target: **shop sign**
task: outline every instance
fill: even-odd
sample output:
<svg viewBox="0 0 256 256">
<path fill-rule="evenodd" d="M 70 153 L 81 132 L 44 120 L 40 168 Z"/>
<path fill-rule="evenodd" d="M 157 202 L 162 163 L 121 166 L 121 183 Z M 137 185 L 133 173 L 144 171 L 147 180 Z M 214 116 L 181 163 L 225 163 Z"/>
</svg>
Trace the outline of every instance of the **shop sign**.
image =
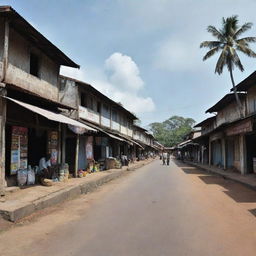
<svg viewBox="0 0 256 256">
<path fill-rule="evenodd" d="M 13 126 L 12 128 L 11 145 L 11 162 L 10 171 L 11 175 L 12 175 L 16 174 L 19 169 L 26 169 L 27 167 L 28 144 L 28 129 L 24 127 Z"/>
<path fill-rule="evenodd" d="M 226 134 L 227 136 L 231 136 L 245 133 L 253 131 L 252 130 L 252 123 L 250 119 L 242 122 L 240 122 L 240 123 L 233 126 L 227 129 L 226 130 Z"/>
<path fill-rule="evenodd" d="M 86 159 L 91 160 L 93 160 L 93 136 L 89 136 L 87 139 L 86 146 Z"/>
<path fill-rule="evenodd" d="M 58 155 L 58 132 L 56 131 L 50 131 L 48 134 L 48 153 L 52 154 L 51 155 L 51 164 L 55 165 L 56 163 L 57 165 Z"/>
</svg>

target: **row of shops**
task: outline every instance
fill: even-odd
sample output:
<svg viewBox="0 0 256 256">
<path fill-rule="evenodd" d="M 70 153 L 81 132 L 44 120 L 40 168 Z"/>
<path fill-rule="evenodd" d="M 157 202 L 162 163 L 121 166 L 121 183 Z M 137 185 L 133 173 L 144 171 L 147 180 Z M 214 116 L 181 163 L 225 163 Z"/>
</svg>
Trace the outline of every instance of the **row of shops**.
<svg viewBox="0 0 256 256">
<path fill-rule="evenodd" d="M 215 115 L 202 121 L 195 126 L 195 130 L 190 135 L 189 140 L 183 142 L 178 145 L 175 150 L 177 157 L 183 160 L 187 160 L 218 167 L 222 169 L 241 173 L 242 174 L 256 173 L 256 110 L 255 106 L 256 98 L 256 71 L 237 85 L 238 94 L 242 103 L 243 108 L 242 115 L 239 112 L 234 93 L 227 94 L 222 99 L 205 112 L 216 114 Z M 196 133 L 201 135 L 197 136 L 194 136 Z"/>
<path fill-rule="evenodd" d="M 112 168 L 119 168 L 123 165 L 127 165 L 132 162 L 141 160 L 156 155 L 157 149 L 124 137 L 120 135 L 110 133 L 101 128 L 78 121 L 56 112 L 57 104 L 53 112 L 53 104 L 50 111 L 45 103 L 38 106 L 9 97 L 5 97 L 6 105 L 5 146 L 5 165 L 6 185 L 11 186 L 16 184 L 16 176 L 18 171 L 22 169 L 27 169 L 29 165 L 33 169 L 39 165 L 40 159 L 51 153 L 51 164 L 57 167 L 66 164 L 69 166 L 69 175 L 76 178 L 79 170 L 86 170 L 89 168 L 94 168 L 98 171 L 103 171 Z"/>
<path fill-rule="evenodd" d="M 145 140 L 138 141 L 140 137 L 134 138 L 133 133 L 135 116 L 121 105 L 108 98 L 92 86 L 82 82 L 76 83 L 75 79 L 62 77 L 59 73 L 61 65 L 73 68 L 79 68 L 78 64 L 73 61 L 32 26 L 10 6 L 0 6 L 0 65 L 0 195 L 4 195 L 6 186 L 12 186 L 17 184 L 17 172 L 34 170 L 36 174 L 40 160 L 46 156 L 57 173 L 62 175 L 64 170 L 66 176 L 77 177 L 80 170 L 99 171 L 120 167 L 134 161 L 138 161 L 153 156 L 158 151 L 158 147 L 153 145 L 154 137 L 143 129 Z"/>
</svg>

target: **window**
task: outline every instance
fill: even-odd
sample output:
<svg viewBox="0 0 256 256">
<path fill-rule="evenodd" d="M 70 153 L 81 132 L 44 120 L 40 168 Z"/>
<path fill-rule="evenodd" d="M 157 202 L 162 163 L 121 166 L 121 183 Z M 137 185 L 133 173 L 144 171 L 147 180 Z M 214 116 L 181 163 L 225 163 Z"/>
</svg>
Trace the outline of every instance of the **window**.
<svg viewBox="0 0 256 256">
<path fill-rule="evenodd" d="M 98 100 L 97 105 L 97 112 L 100 113 L 101 111 L 101 104 Z"/>
<path fill-rule="evenodd" d="M 256 99 L 253 99 L 253 112 L 256 112 Z"/>
<path fill-rule="evenodd" d="M 38 77 L 39 77 L 39 58 L 36 54 L 32 53 L 30 53 L 30 74 L 35 76 Z"/>
<path fill-rule="evenodd" d="M 81 106 L 86 107 L 87 107 L 87 97 L 86 93 L 81 93 Z"/>
<path fill-rule="evenodd" d="M 66 80 L 62 78 L 60 80 L 60 91 L 64 91 L 66 87 Z"/>
<path fill-rule="evenodd" d="M 117 111 L 113 110 L 112 111 L 112 119 L 113 121 L 118 122 L 118 118 Z"/>
<path fill-rule="evenodd" d="M 89 109 L 94 110 L 93 106 L 94 104 L 93 105 L 94 101 L 93 103 L 93 98 L 90 96 L 89 95 L 87 102 L 87 106 Z"/>
<path fill-rule="evenodd" d="M 105 104 L 103 104 L 103 108 L 105 112 L 109 112 L 109 107 Z"/>
</svg>

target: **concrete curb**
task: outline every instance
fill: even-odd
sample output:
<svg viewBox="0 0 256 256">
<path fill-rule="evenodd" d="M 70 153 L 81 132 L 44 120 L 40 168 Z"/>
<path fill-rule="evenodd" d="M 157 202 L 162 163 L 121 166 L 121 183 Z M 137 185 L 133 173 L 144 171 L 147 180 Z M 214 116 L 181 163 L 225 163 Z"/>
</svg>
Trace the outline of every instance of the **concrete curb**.
<svg viewBox="0 0 256 256">
<path fill-rule="evenodd" d="M 146 163 L 142 163 L 132 167 L 128 167 L 122 170 L 117 170 L 105 176 L 92 181 L 85 181 L 84 183 L 71 186 L 72 187 L 67 187 L 60 190 L 47 195 L 23 206 L 9 211 L 3 210 L 0 209 L 0 214 L 3 218 L 13 222 L 15 222 L 21 219 L 30 215 L 35 212 L 68 200 L 73 199 L 77 197 L 82 194 L 86 194 L 94 191 L 100 186 L 106 183 L 118 178 L 122 176 L 129 171 L 134 171 L 152 162 L 153 160 Z"/>
<path fill-rule="evenodd" d="M 224 174 L 220 172 L 212 170 L 212 169 L 199 165 L 198 165 L 195 163 L 193 163 L 185 161 L 185 163 L 186 163 L 192 166 L 197 167 L 197 168 L 207 172 L 210 173 L 223 177 L 225 179 L 231 180 L 249 188 L 256 191 L 256 186 L 249 183 L 245 181 L 238 179 L 240 178 L 233 177 L 228 174 Z"/>
</svg>

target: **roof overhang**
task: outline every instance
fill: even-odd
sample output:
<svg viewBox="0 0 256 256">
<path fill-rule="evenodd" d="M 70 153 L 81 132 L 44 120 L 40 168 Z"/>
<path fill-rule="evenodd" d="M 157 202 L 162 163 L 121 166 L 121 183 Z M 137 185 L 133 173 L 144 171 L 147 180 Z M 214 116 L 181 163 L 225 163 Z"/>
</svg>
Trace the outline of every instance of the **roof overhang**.
<svg viewBox="0 0 256 256">
<path fill-rule="evenodd" d="M 87 131 L 92 131 L 97 132 L 97 130 L 91 127 L 80 122 L 63 115 L 59 113 L 57 113 L 38 107 L 21 101 L 8 97 L 3 97 L 27 109 L 44 117 L 52 121 L 62 123 L 76 127 L 82 128 L 85 129 L 85 133 Z"/>
<path fill-rule="evenodd" d="M 249 91 L 247 90 L 253 86 L 256 86 L 256 71 L 254 71 L 254 72 L 238 84 L 236 86 L 237 91 L 242 91 L 244 92 Z M 230 90 L 233 91 L 233 89 Z"/>
<path fill-rule="evenodd" d="M 68 66 L 70 67 L 79 68 L 80 66 L 73 61 L 58 48 L 45 37 L 18 13 L 10 6 L 0 6 L 0 17 L 7 18 L 11 27 L 28 40 L 33 45 L 38 48 L 43 52 L 50 58 L 60 65 Z"/>
<path fill-rule="evenodd" d="M 234 93 L 231 93 L 227 94 L 219 101 L 213 106 L 206 111 L 206 113 L 211 113 L 220 111 L 222 109 L 227 106 L 227 105 L 236 101 L 235 95 Z M 246 96 L 246 93 L 240 92 L 238 92 L 239 98 L 242 99 Z"/>
</svg>

